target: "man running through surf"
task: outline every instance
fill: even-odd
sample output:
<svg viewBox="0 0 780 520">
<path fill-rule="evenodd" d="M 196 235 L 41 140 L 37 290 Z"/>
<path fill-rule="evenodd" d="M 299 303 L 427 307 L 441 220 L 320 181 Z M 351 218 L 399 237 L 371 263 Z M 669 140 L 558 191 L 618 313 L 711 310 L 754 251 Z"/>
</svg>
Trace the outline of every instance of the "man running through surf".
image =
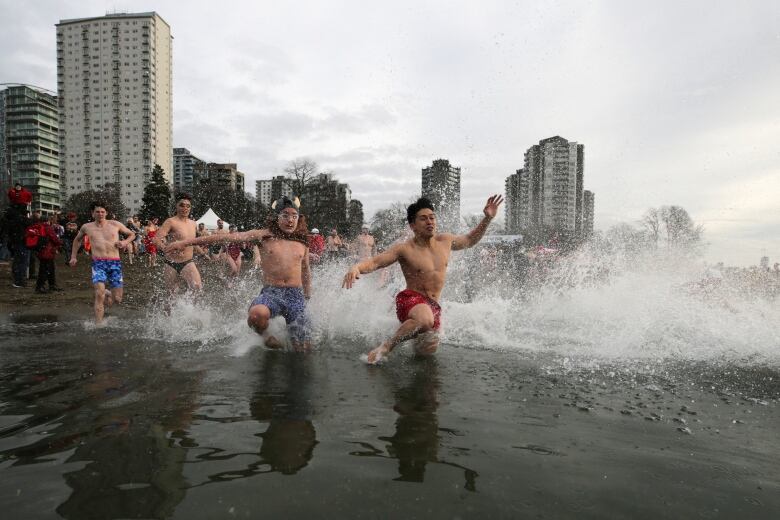
<svg viewBox="0 0 780 520">
<path fill-rule="evenodd" d="M 164 277 L 168 290 L 171 295 L 175 294 L 178 288 L 179 277 L 185 281 L 189 290 L 198 292 L 202 287 L 202 279 L 193 258 L 194 252 L 194 247 L 190 246 L 177 251 L 166 251 L 164 262 Z M 192 198 L 187 194 L 180 194 L 177 198 L 175 215 L 167 219 L 159 229 L 153 240 L 158 249 L 165 250 L 165 241 L 187 240 L 195 238 L 197 234 L 197 223 L 189 217 L 192 206 Z"/>
<path fill-rule="evenodd" d="M 107 213 L 106 205 L 101 202 L 94 202 L 91 206 L 93 221 L 82 225 L 73 242 L 69 264 L 72 268 L 76 265 L 78 252 L 85 238 L 89 239 L 92 258 L 92 281 L 94 289 L 94 311 L 96 324 L 102 324 L 106 306 L 110 306 L 114 303 L 121 303 L 123 295 L 123 277 L 119 250 L 126 250 L 135 238 L 135 233 L 120 222 L 106 219 Z M 119 233 L 126 235 L 125 240 L 120 240 Z"/>
<path fill-rule="evenodd" d="M 396 295 L 396 312 L 401 325 L 392 337 L 368 353 L 367 362 L 373 365 L 384 360 L 399 343 L 423 335 L 414 347 L 418 355 L 429 355 L 436 352 L 439 341 L 437 333 L 440 326 L 441 309 L 439 299 L 445 283 L 447 267 L 451 251 L 473 247 L 480 241 L 503 201 L 502 196 L 494 195 L 489 198 L 483 211 L 485 216 L 479 224 L 465 236 L 446 233 L 436 233 L 436 218 L 433 205 L 427 198 L 421 198 L 407 208 L 407 220 L 413 235 L 410 239 L 392 246 L 384 252 L 354 265 L 345 275 L 342 286 L 350 289 L 361 274 L 366 274 L 398 262 L 405 277 L 407 288 Z"/>
<path fill-rule="evenodd" d="M 299 214 L 300 201 L 282 197 L 273 203 L 272 209 L 262 229 L 181 240 L 168 245 L 164 251 L 176 251 L 192 245 L 207 245 L 249 242 L 258 244 L 264 285 L 260 294 L 250 304 L 247 321 L 249 326 L 263 336 L 266 346 L 270 348 L 282 348 L 282 343 L 268 332 L 268 326 L 271 318 L 281 315 L 285 318 L 293 346 L 297 350 L 309 350 L 311 327 L 305 304 L 311 293 L 311 279 L 308 250 L 308 236 L 304 217 Z"/>
</svg>

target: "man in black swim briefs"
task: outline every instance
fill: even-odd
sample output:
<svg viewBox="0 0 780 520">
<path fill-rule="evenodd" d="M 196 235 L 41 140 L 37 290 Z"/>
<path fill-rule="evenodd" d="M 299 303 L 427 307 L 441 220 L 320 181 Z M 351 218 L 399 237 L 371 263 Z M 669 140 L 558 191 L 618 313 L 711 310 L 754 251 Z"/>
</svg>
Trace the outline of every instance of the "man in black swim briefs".
<svg viewBox="0 0 780 520">
<path fill-rule="evenodd" d="M 167 288 L 172 295 L 178 291 L 178 281 L 181 277 L 186 283 L 189 290 L 198 291 L 203 287 L 201 277 L 193 258 L 194 248 L 191 246 L 165 254 L 165 262 L 164 275 Z M 159 250 L 164 249 L 166 241 L 186 240 L 196 237 L 197 229 L 196 222 L 190 218 L 190 214 L 192 203 L 191 197 L 186 194 L 180 194 L 177 198 L 175 215 L 167 219 L 159 229 L 154 240 Z"/>
</svg>

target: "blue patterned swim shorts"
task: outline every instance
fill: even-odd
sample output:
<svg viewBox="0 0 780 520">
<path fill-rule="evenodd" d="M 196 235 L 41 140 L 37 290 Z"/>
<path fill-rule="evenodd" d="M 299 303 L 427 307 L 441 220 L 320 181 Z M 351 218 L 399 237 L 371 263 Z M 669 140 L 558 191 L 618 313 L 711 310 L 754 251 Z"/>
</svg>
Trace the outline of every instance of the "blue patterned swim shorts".
<svg viewBox="0 0 780 520">
<path fill-rule="evenodd" d="M 119 288 L 123 287 L 123 277 L 120 259 L 108 258 L 93 258 L 92 263 L 92 284 L 102 283 L 111 288 Z"/>
<path fill-rule="evenodd" d="M 250 308 L 256 305 L 263 305 L 269 308 L 272 317 L 283 316 L 288 326 L 288 330 L 293 341 L 299 343 L 310 341 L 311 331 L 311 324 L 305 308 L 306 303 L 302 288 L 298 287 L 285 287 L 265 286 L 261 291 L 260 295 L 251 302 Z"/>
</svg>

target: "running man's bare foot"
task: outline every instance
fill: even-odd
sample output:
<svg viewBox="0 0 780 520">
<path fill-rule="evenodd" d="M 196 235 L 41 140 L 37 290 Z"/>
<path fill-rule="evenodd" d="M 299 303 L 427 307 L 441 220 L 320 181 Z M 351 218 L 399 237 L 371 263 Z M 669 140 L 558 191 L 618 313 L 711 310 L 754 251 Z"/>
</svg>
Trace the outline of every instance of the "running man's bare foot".
<svg viewBox="0 0 780 520">
<path fill-rule="evenodd" d="M 386 360 L 389 354 L 389 350 L 384 342 L 380 346 L 374 349 L 368 353 L 366 360 L 368 364 L 378 364 Z"/>
<path fill-rule="evenodd" d="M 266 347 L 268 348 L 275 349 L 279 349 L 283 347 L 283 345 L 275 336 L 269 335 L 265 337 L 264 338 L 264 342 Z"/>
<path fill-rule="evenodd" d="M 104 306 L 108 307 L 112 306 L 114 302 L 112 294 L 108 291 L 105 292 L 104 301 Z"/>
</svg>

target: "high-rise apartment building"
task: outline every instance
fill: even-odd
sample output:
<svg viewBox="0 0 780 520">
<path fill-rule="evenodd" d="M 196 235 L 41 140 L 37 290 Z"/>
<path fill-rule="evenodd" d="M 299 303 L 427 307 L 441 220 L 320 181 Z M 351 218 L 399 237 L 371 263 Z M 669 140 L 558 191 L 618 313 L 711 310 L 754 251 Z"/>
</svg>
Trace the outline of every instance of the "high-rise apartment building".
<svg viewBox="0 0 780 520">
<path fill-rule="evenodd" d="M 546 229 L 573 235 L 583 233 L 585 212 L 584 185 L 584 145 L 568 141 L 558 135 L 541 141 L 526 151 L 524 161 L 524 167 L 506 179 L 507 217 L 507 229 L 511 232 L 534 229 L 541 230 Z M 593 194 L 589 191 L 591 204 L 593 200 Z M 592 228 L 592 206 L 590 220 Z"/>
<path fill-rule="evenodd" d="M 197 181 L 198 172 L 204 169 L 206 162 L 195 156 L 186 148 L 173 148 L 173 184 L 175 193 L 187 193 L 192 194 L 195 185 Z"/>
<path fill-rule="evenodd" d="M 594 226 L 594 217 L 595 195 L 592 191 L 584 190 L 583 193 L 583 213 L 582 220 L 583 218 L 582 232 L 583 236 L 588 237 L 593 234 Z"/>
<path fill-rule="evenodd" d="M 288 184 L 286 175 L 279 175 L 274 177 L 270 180 L 271 184 L 271 197 L 270 202 L 272 202 L 283 196 L 293 197 L 293 192 L 292 187 Z"/>
<path fill-rule="evenodd" d="M 238 172 L 236 163 L 201 163 L 195 167 L 194 175 L 197 179 L 197 183 L 204 183 L 212 186 L 225 188 L 236 191 L 244 191 L 245 183 L 245 174 L 239 171 Z"/>
<path fill-rule="evenodd" d="M 118 184 L 123 201 L 132 214 L 141 208 L 144 186 L 149 182 L 155 163 L 163 167 L 167 181 L 172 181 L 172 38 L 169 25 L 155 12 L 129 14 L 111 14 L 100 17 L 63 20 L 57 25 L 58 92 L 60 113 L 60 134 L 61 172 L 65 194 L 70 194 L 101 187 L 108 183 Z"/>
<path fill-rule="evenodd" d="M 349 209 L 351 204 L 352 198 L 351 190 L 347 184 L 338 182 L 331 174 L 322 173 L 313 177 L 306 185 L 302 197 L 302 206 L 301 210 L 307 217 L 310 227 L 343 229 L 348 226 Z"/>
<path fill-rule="evenodd" d="M 445 159 L 436 159 L 430 167 L 422 169 L 422 196 L 429 198 L 434 206 L 438 221 L 438 228 L 442 231 L 457 232 L 460 226 L 460 203 L 461 169 L 450 165 L 449 161 Z"/>
<path fill-rule="evenodd" d="M 272 179 L 265 179 L 256 181 L 256 192 L 255 194 L 257 203 L 262 206 L 266 207 L 270 205 L 272 201 Z"/>
<path fill-rule="evenodd" d="M 13 85 L 0 92 L 0 162 L 3 192 L 18 181 L 33 194 L 32 209 L 41 211 L 45 214 L 59 211 L 61 204 L 58 121 L 58 110 L 57 97 L 52 93 L 40 88 L 26 85 Z"/>
</svg>

